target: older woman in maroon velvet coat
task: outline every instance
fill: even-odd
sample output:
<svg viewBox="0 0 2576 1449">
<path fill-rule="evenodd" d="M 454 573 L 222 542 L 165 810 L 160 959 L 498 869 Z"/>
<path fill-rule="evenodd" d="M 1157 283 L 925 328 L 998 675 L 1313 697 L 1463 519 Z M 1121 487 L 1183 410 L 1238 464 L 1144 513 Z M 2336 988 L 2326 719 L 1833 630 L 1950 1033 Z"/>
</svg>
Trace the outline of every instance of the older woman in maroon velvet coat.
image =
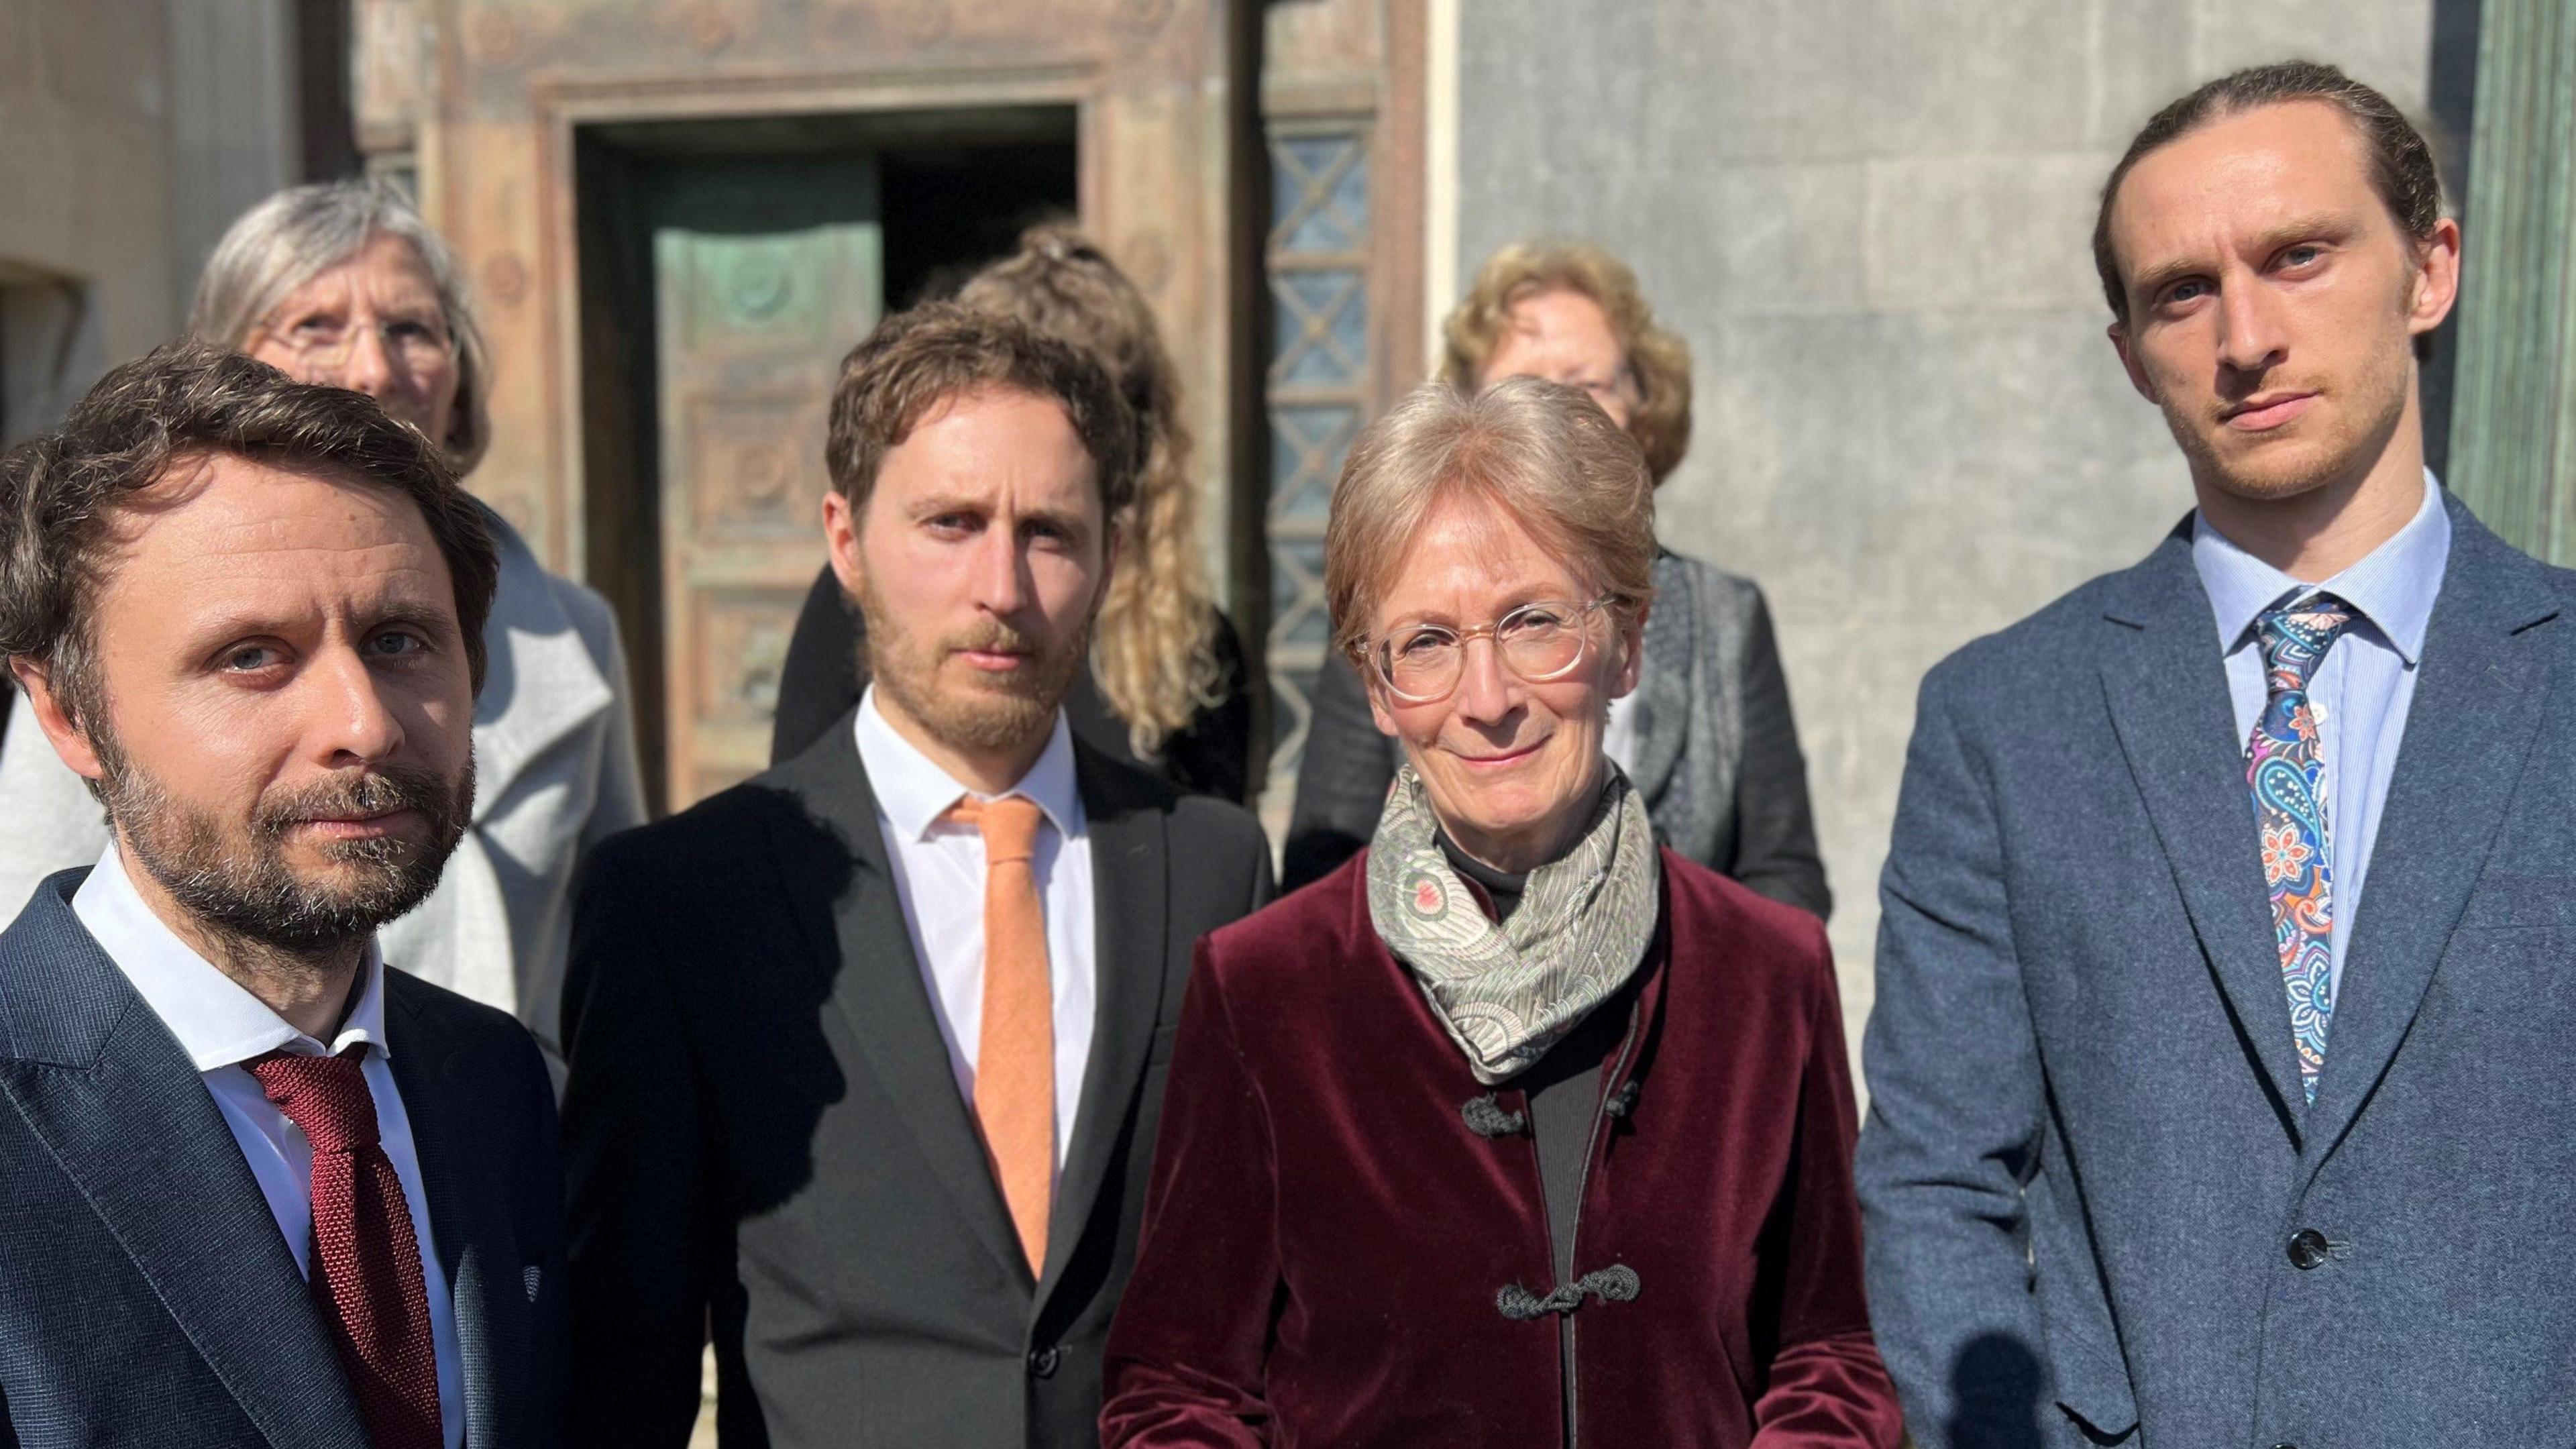
<svg viewBox="0 0 2576 1449">
<path fill-rule="evenodd" d="M 1656 845 L 1640 801 L 1601 747 L 1607 703 L 1633 687 L 1654 554 L 1650 481 L 1638 447 L 1577 390 L 1519 378 L 1470 398 L 1437 385 L 1418 391 L 1357 441 L 1333 499 L 1325 580 L 1337 631 L 1362 668 L 1378 726 L 1399 740 L 1406 759 L 1368 851 L 1330 877 L 1201 943 L 1177 1032 L 1138 1260 L 1109 1343 L 1103 1434 L 1107 1445 L 1494 1446 L 1893 1446 L 1899 1411 L 1868 1331 L 1851 1169 L 1855 1113 L 1823 927 Z"/>
</svg>

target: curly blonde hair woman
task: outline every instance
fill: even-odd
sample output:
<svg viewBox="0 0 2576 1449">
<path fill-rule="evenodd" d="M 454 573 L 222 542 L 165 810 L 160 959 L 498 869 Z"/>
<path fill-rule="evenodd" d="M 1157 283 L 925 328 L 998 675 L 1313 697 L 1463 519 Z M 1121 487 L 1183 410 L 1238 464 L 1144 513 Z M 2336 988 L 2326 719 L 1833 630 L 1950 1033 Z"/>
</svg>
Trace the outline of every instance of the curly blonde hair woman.
<svg viewBox="0 0 2576 1449">
<path fill-rule="evenodd" d="M 1096 625 L 1090 674 L 1065 704 L 1072 727 L 1087 744 L 1151 767 L 1185 788 L 1242 799 L 1250 779 L 1251 709 L 1239 640 L 1212 598 L 1199 545 L 1199 491 L 1190 471 L 1192 439 L 1182 418 L 1177 376 L 1144 293 L 1079 230 L 1051 222 L 1023 232 L 1016 251 L 980 269 L 955 296 L 965 306 L 1010 315 L 1093 352 L 1107 364 L 1138 419 L 1141 468 L 1135 500 L 1120 514 L 1121 553 Z M 783 673 L 773 744 L 773 761 L 798 753 L 858 702 L 858 632 L 864 629 L 826 569 L 806 602 Z"/>
</svg>

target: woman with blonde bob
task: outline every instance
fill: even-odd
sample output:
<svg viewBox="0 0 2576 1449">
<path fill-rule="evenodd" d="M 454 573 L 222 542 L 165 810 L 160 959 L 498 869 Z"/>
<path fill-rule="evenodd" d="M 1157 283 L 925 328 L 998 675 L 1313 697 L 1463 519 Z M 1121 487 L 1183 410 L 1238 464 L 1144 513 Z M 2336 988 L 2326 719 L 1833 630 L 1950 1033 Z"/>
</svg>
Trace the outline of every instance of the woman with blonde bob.
<svg viewBox="0 0 2576 1449">
<path fill-rule="evenodd" d="M 1177 1030 L 1138 1258 L 1109 1341 L 1102 1433 L 1107 1446 L 1313 1444 L 1355 1449 L 1532 1445 L 1893 1446 L 1902 1426 L 1868 1328 L 1851 1164 L 1857 1122 L 1823 925 L 1656 844 L 1642 795 L 1603 746 L 1612 705 L 1636 684 L 1647 620 L 1660 610 L 1649 469 L 1636 440 L 1577 388 L 1517 377 L 1472 395 L 1431 383 L 1366 430 L 1334 493 L 1324 570 L 1335 635 L 1403 761 L 1362 854 L 1314 886 L 1201 941 Z"/>
<path fill-rule="evenodd" d="M 1065 703 L 1070 726 L 1084 743 L 1157 771 L 1184 788 L 1241 801 L 1250 783 L 1251 701 L 1238 638 L 1214 602 L 1199 550 L 1198 487 L 1190 472 L 1191 438 L 1181 417 L 1176 370 L 1164 349 L 1150 304 L 1132 282 L 1077 230 L 1053 223 L 1025 232 L 1016 251 L 976 272 L 955 297 L 961 305 L 1016 317 L 1102 358 L 1140 422 L 1138 496 L 1119 521 L 1120 552 L 1095 628 L 1091 671 Z M 773 762 L 797 754 L 858 703 L 861 621 L 826 567 L 804 605 L 785 665 L 773 738 Z"/>
<path fill-rule="evenodd" d="M 1824 916 L 1831 901 L 1814 835 L 1803 760 L 1768 608 L 1753 582 L 1670 552 L 1657 552 L 1651 565 L 1659 601 L 1643 637 L 1638 687 L 1611 707 L 1606 747 L 1640 791 L 1658 836 L 1684 856 L 1738 880 L 1759 893 Z M 1658 487 L 1683 460 L 1691 432 L 1691 363 L 1686 343 L 1657 325 L 1629 269 L 1606 251 L 1584 244 L 1522 244 L 1495 253 L 1447 321 L 1443 375 L 1453 386 L 1473 390 L 1511 376 L 1537 376 L 1580 389 L 1636 442 Z M 1318 683 L 1285 852 L 1283 884 L 1293 889 L 1331 870 L 1365 841 L 1398 765 L 1395 749 L 1375 728 L 1358 673 L 1330 661 Z"/>
</svg>

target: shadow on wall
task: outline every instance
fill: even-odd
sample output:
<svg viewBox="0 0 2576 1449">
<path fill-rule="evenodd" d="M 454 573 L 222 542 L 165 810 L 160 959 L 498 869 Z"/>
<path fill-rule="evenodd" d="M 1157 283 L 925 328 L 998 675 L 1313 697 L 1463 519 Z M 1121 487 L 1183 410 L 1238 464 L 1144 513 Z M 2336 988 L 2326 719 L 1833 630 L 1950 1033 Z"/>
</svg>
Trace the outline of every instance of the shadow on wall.
<svg viewBox="0 0 2576 1449">
<path fill-rule="evenodd" d="M 17 266 L 0 257 L 0 449 L 54 426 L 107 365 L 100 315 L 85 286 L 75 280 Z"/>
</svg>

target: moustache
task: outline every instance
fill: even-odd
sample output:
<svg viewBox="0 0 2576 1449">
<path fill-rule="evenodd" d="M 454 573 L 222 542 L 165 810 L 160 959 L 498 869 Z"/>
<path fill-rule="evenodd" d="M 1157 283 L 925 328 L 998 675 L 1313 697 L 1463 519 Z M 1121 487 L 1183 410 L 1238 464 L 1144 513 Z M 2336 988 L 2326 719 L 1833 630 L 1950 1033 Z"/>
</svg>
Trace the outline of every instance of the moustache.
<svg viewBox="0 0 2576 1449">
<path fill-rule="evenodd" d="M 998 620 L 988 620 L 975 628 L 949 637 L 942 642 L 945 652 L 977 651 L 1034 654 L 1041 652 L 1036 635 L 1016 629 Z"/>
<path fill-rule="evenodd" d="M 351 776 L 328 778 L 263 803 L 254 819 L 257 830 L 271 837 L 281 837 L 297 825 L 320 819 L 378 815 L 406 809 L 419 811 L 434 825 L 444 827 L 461 812 L 458 786 L 434 772 L 414 766 L 391 766 Z"/>
</svg>

